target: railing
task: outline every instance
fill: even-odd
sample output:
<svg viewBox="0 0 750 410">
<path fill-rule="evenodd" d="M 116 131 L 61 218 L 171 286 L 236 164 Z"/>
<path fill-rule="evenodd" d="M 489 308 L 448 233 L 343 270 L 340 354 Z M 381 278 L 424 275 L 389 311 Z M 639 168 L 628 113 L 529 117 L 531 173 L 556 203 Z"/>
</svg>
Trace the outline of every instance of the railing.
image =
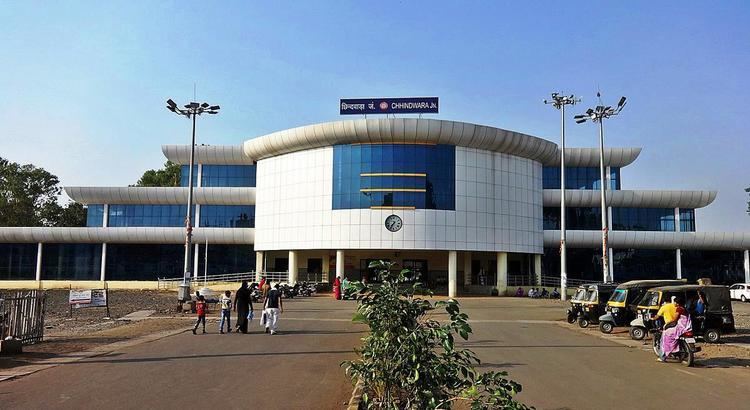
<svg viewBox="0 0 750 410">
<path fill-rule="evenodd" d="M 43 291 L 32 290 L 31 291 L 17 292 L 13 295 L 4 299 L 0 299 L 0 338 L 4 339 L 9 336 L 20 340 L 23 345 L 33 344 L 42 341 L 44 328 L 44 321 L 46 297 Z"/>
<path fill-rule="evenodd" d="M 256 282 L 256 272 L 252 271 L 250 272 L 234 273 L 228 274 L 201 276 L 197 278 L 190 278 L 189 283 L 193 286 L 197 286 L 220 283 L 248 281 L 249 282 Z M 304 271 L 299 271 L 297 279 L 298 282 L 323 283 L 328 283 L 324 274 Z M 183 277 L 177 278 L 158 278 L 158 288 L 166 290 L 177 288 L 183 281 Z M 261 275 L 266 277 L 266 281 L 287 283 L 289 280 L 289 272 L 262 272 Z"/>
<path fill-rule="evenodd" d="M 541 276 L 541 284 L 533 274 L 508 274 L 508 286 L 512 287 L 523 286 L 537 286 L 555 288 L 561 288 L 561 281 L 559 276 Z M 567 281 L 567 288 L 577 287 L 583 284 L 603 283 L 591 280 L 573 279 L 569 278 Z"/>
</svg>

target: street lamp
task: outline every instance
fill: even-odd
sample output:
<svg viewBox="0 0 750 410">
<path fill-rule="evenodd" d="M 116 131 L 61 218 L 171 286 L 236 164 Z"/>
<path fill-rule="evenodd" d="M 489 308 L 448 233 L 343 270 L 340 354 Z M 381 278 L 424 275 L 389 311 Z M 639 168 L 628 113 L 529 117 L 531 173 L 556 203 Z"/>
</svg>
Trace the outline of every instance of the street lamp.
<svg viewBox="0 0 750 410">
<path fill-rule="evenodd" d="M 194 102 L 184 105 L 184 108 L 179 108 L 172 99 L 167 99 L 167 108 L 174 113 L 192 120 L 192 134 L 189 169 L 187 210 L 185 219 L 186 233 L 184 271 L 183 280 L 179 287 L 178 295 L 178 299 L 183 302 L 190 299 L 190 284 L 189 286 L 190 275 L 193 269 L 192 264 L 191 252 L 192 238 L 192 223 L 191 218 L 193 187 L 194 152 L 195 144 L 196 117 L 204 113 L 211 114 L 217 114 L 220 108 L 218 105 L 212 106 L 205 102 L 202 103 Z"/>
<path fill-rule="evenodd" d="M 622 96 L 616 107 L 599 105 L 593 109 L 589 108 L 584 114 L 576 115 L 573 119 L 579 124 L 590 121 L 599 123 L 600 163 L 600 179 L 602 234 L 602 251 L 603 273 L 604 282 L 612 282 L 613 280 L 609 271 L 608 244 L 608 221 L 606 199 L 605 193 L 606 187 L 604 169 L 604 141 L 603 120 L 618 115 L 622 110 L 626 103 L 626 97 Z M 600 93 L 597 93 L 597 97 L 600 97 Z"/>
<path fill-rule="evenodd" d="M 561 111 L 561 161 L 560 165 L 561 173 L 561 204 L 560 208 L 561 212 L 560 223 L 561 236 L 560 241 L 560 290 L 561 300 L 565 301 L 567 298 L 567 283 L 566 250 L 566 198 L 565 191 L 566 187 L 565 180 L 565 105 L 573 105 L 582 100 L 576 99 L 574 95 L 564 96 L 557 93 L 551 93 L 552 100 L 544 100 L 544 104 L 550 104 L 555 108 Z"/>
</svg>

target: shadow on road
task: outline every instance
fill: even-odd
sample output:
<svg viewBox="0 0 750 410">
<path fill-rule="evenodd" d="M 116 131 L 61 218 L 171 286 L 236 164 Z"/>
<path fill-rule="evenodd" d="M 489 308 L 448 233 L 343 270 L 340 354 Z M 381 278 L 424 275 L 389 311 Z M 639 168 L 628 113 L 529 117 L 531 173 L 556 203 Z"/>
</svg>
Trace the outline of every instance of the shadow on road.
<svg viewBox="0 0 750 410">
<path fill-rule="evenodd" d="M 207 354 L 184 356 L 174 356 L 154 357 L 123 359 L 114 359 L 113 356 L 119 355 L 118 353 L 101 356 L 96 358 L 67 363 L 63 362 L 49 362 L 44 364 L 63 365 L 76 365 L 98 363 L 107 363 L 111 364 L 124 363 L 146 363 L 177 360 L 183 360 L 210 358 L 247 357 L 272 357 L 276 356 L 281 357 L 287 356 L 310 355 L 327 355 L 352 354 L 353 350 L 330 350 L 328 351 L 312 351 L 290 352 L 266 352 L 242 353 Z"/>
</svg>

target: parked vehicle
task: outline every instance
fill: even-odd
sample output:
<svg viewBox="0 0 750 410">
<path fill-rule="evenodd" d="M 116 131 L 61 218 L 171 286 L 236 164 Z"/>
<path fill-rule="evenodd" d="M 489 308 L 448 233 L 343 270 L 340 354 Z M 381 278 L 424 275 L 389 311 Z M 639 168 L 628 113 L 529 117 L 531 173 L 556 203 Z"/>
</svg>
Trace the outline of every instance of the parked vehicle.
<svg viewBox="0 0 750 410">
<path fill-rule="evenodd" d="M 672 296 L 676 296 L 685 301 L 685 307 L 691 316 L 693 332 L 696 336 L 701 336 L 705 342 L 716 343 L 720 341 L 722 335 L 736 332 L 731 302 L 729 295 L 729 290 L 726 286 L 712 285 L 681 285 L 679 286 L 668 286 L 653 288 L 646 293 L 638 307 L 640 316 L 631 322 L 631 337 L 633 337 L 633 329 L 642 325 L 645 329 L 661 327 L 654 324 L 652 319 L 662 304 L 670 301 Z M 700 294 L 705 301 L 704 312 L 696 312 L 696 306 Z"/>
<path fill-rule="evenodd" d="M 746 302 L 750 301 L 750 283 L 742 283 L 740 284 L 736 284 L 732 285 L 729 289 L 731 299 L 736 300 L 741 300 L 742 302 Z"/>
<path fill-rule="evenodd" d="M 567 318 L 567 322 L 571 324 L 576 322 L 578 319 L 578 317 L 582 311 L 582 303 L 585 298 L 589 284 L 585 284 L 579 286 L 574 294 L 570 300 L 571 306 L 567 309 L 566 314 Z"/>
<path fill-rule="evenodd" d="M 606 305 L 609 299 L 616 288 L 618 284 L 595 284 L 589 285 L 585 296 L 585 300 L 582 301 L 582 310 L 578 318 L 578 323 L 581 328 L 586 328 L 591 324 L 595 324 L 599 323 L 599 319 L 605 312 Z"/>
<path fill-rule="evenodd" d="M 701 351 L 700 347 L 696 347 L 693 332 L 689 331 L 680 335 L 678 343 L 678 350 L 668 356 L 667 361 L 672 360 L 676 360 L 688 367 L 694 366 L 694 354 Z M 659 328 L 652 331 L 653 336 L 652 349 L 655 354 L 659 357 L 661 356 L 661 346 L 662 332 Z"/>
<path fill-rule="evenodd" d="M 611 333 L 615 327 L 626 326 L 636 317 L 637 305 L 647 290 L 653 287 L 675 285 L 682 285 L 688 282 L 684 280 L 638 280 L 626 282 L 620 285 L 615 289 L 607 303 L 606 313 L 599 318 L 599 327 L 601 332 L 606 333 Z"/>
</svg>

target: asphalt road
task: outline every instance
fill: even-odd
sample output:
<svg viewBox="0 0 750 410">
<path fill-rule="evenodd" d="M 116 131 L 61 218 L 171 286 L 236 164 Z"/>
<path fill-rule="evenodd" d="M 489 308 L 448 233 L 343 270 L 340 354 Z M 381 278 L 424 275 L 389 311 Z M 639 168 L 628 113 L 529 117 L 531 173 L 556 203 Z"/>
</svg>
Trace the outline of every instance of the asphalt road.
<svg viewBox="0 0 750 410">
<path fill-rule="evenodd" d="M 182 334 L 77 363 L 63 365 L 12 381 L 0 383 L 0 408 L 126 408 L 149 407 L 173 408 L 191 406 L 232 408 L 293 409 L 341 409 L 351 393 L 351 386 L 339 366 L 340 361 L 354 357 L 351 349 L 358 345 L 365 329 L 350 322 L 353 304 L 319 297 L 292 301 L 282 317 L 281 334 L 272 336 L 258 333 L 260 329 L 255 323 L 252 335 L 218 335 L 214 324 L 207 335 Z M 466 345 L 477 352 L 482 361 L 481 369 L 505 370 L 524 387 L 518 399 L 542 409 L 723 408 L 748 408 L 749 369 L 707 363 L 695 368 L 656 362 L 653 354 L 638 348 L 631 348 L 552 322 L 562 317 L 562 305 L 555 302 L 505 298 L 465 299 L 462 304 L 471 317 L 474 334 Z"/>
</svg>

